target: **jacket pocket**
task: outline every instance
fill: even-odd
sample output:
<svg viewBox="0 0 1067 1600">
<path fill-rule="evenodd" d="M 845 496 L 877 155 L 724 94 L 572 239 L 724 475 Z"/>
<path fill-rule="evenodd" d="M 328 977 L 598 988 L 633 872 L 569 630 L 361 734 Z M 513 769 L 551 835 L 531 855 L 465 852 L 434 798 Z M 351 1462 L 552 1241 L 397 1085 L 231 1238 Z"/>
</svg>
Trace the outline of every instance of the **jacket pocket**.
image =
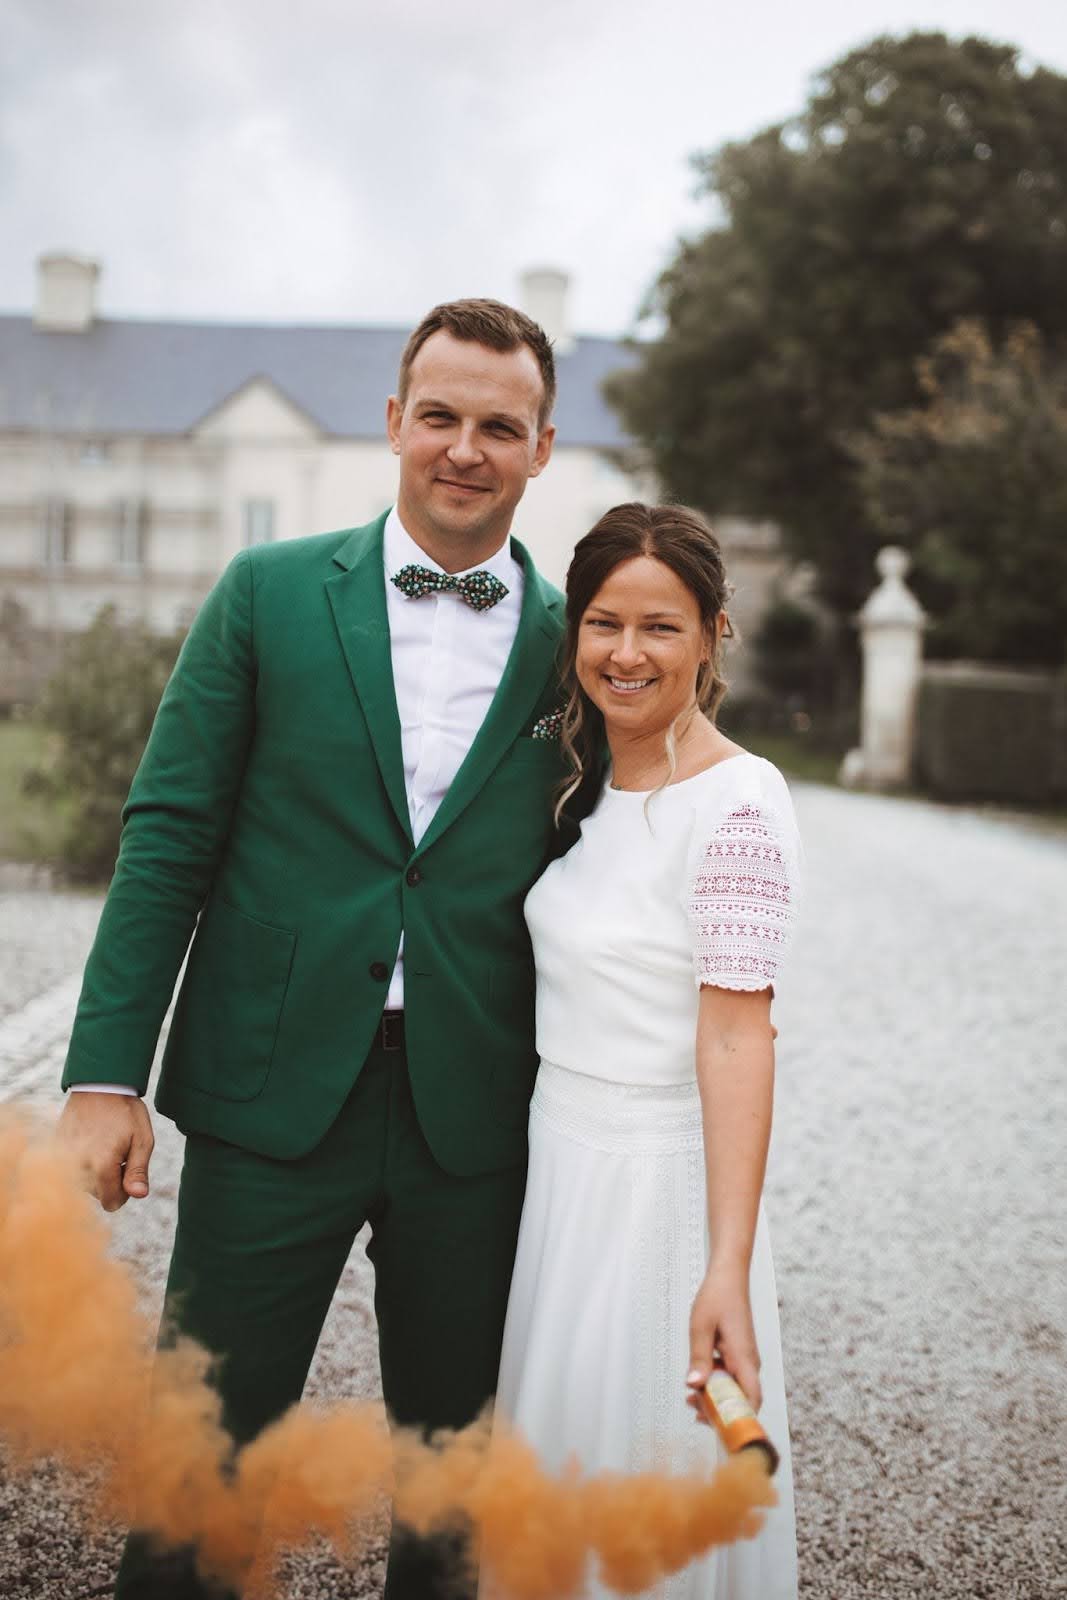
<svg viewBox="0 0 1067 1600">
<path fill-rule="evenodd" d="M 191 1086 L 204 1093 L 232 1101 L 250 1100 L 260 1093 L 268 1077 L 289 982 L 296 943 L 296 933 L 257 921 L 218 897 L 205 909 L 193 946 L 174 1021 L 173 1047 L 180 1057 L 180 1076 Z"/>
</svg>

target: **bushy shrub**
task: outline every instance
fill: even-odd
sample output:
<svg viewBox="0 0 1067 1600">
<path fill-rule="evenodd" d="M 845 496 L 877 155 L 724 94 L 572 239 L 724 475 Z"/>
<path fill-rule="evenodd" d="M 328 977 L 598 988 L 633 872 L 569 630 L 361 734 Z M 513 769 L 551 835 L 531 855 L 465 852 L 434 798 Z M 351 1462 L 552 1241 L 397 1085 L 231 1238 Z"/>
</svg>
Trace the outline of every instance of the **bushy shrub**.
<svg viewBox="0 0 1067 1600">
<path fill-rule="evenodd" d="M 114 868 L 121 828 L 121 810 L 180 646 L 180 635 L 156 636 L 142 623 L 122 623 L 114 606 L 103 607 L 87 630 L 68 641 L 61 667 L 47 683 L 34 716 L 51 734 L 49 760 L 31 771 L 24 780 L 27 793 L 63 800 L 70 819 L 61 837 L 59 867 L 74 880 L 96 882 L 107 880 Z"/>
<path fill-rule="evenodd" d="M 816 692 L 821 648 L 819 620 L 810 608 L 786 597 L 777 597 L 763 614 L 754 641 L 756 669 L 760 681 L 773 695 L 791 700 L 808 710 Z"/>
</svg>

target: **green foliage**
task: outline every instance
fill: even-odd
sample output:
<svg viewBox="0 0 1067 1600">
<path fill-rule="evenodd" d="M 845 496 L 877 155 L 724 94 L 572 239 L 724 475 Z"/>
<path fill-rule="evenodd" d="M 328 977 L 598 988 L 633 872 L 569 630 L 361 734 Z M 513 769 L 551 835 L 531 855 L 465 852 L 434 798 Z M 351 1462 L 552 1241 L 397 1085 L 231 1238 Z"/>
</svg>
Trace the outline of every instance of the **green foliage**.
<svg viewBox="0 0 1067 1600">
<path fill-rule="evenodd" d="M 1060 665 L 1067 650 L 1067 367 L 1049 368 L 1037 330 L 1025 325 L 1011 332 L 998 353 L 981 323 L 966 322 L 940 340 L 918 370 L 924 405 L 877 417 L 871 431 L 852 442 L 868 519 L 881 537 L 910 546 L 913 552 L 912 585 L 934 618 L 927 653 L 979 660 Z"/>
<path fill-rule="evenodd" d="M 791 779 L 836 786 L 843 752 L 823 744 L 811 737 L 809 733 L 797 730 L 775 733 L 757 729 L 744 735 L 741 741 L 751 752 L 770 761 Z"/>
<path fill-rule="evenodd" d="M 0 703 L 5 711 L 24 705 L 31 701 L 41 681 L 41 670 L 48 658 L 48 647 L 39 630 L 34 629 L 27 609 L 9 592 L 0 596 Z"/>
<path fill-rule="evenodd" d="M 49 862 L 56 860 L 64 827 L 63 806 L 49 803 L 40 795 L 28 796 L 25 791 L 26 774 L 47 760 L 50 735 L 45 730 L 17 716 L 0 719 L 0 861 Z"/>
<path fill-rule="evenodd" d="M 117 855 L 122 808 L 180 644 L 178 636 L 156 637 L 142 623 L 122 624 L 113 605 L 102 608 L 87 631 L 69 641 L 62 667 L 46 686 L 34 717 L 52 733 L 50 759 L 27 774 L 24 784 L 26 792 L 64 801 L 70 819 L 59 846 L 60 864 L 73 880 L 102 881 L 110 875 Z"/>
<path fill-rule="evenodd" d="M 867 513 L 846 438 L 876 415 L 916 403 L 916 360 L 963 318 L 981 317 L 998 340 L 1012 322 L 1031 321 L 1052 342 L 1067 336 L 1067 78 L 1045 70 L 1023 72 L 1015 49 L 973 38 L 957 43 L 934 33 L 877 39 L 840 60 L 818 79 L 800 117 L 696 160 L 703 187 L 721 220 L 703 236 L 683 245 L 653 292 L 647 310 L 665 323 L 662 339 L 641 346 L 639 367 L 612 380 L 608 390 L 629 428 L 644 442 L 669 493 L 709 510 L 778 521 L 793 555 L 816 564 L 821 595 L 839 614 L 854 611 L 870 590 L 878 532 Z"/>
<path fill-rule="evenodd" d="M 763 614 L 754 641 L 757 672 L 760 680 L 773 694 L 784 699 L 793 698 L 809 708 L 819 688 L 821 645 L 819 619 L 810 608 L 786 597 L 777 597 Z"/>
</svg>

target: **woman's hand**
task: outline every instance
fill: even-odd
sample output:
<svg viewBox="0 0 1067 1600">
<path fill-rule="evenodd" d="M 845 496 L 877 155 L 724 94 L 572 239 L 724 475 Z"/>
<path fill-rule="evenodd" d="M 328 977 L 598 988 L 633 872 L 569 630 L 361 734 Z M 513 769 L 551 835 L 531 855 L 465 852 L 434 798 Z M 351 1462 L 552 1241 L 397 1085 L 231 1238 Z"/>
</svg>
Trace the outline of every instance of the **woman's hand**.
<svg viewBox="0 0 1067 1600">
<path fill-rule="evenodd" d="M 696 1391 L 703 1387 L 712 1371 L 716 1354 L 740 1386 L 757 1412 L 762 1402 L 762 1391 L 759 1378 L 760 1360 L 751 1313 L 747 1267 L 720 1267 L 713 1263 L 709 1268 L 694 1300 L 690 1318 L 690 1363 L 686 1381 L 694 1392 L 689 1403 L 696 1405 Z"/>
</svg>

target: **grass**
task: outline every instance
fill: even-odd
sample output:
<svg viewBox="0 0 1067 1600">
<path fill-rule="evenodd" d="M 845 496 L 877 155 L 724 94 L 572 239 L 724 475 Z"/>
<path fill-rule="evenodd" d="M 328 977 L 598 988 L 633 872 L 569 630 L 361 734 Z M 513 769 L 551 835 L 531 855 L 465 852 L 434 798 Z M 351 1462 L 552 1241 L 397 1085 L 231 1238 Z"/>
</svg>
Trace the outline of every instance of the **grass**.
<svg viewBox="0 0 1067 1600">
<path fill-rule="evenodd" d="M 0 860 L 32 862 L 51 862 L 57 858 L 60 842 L 66 823 L 65 807 L 61 803 L 24 792 L 23 784 L 26 774 L 46 758 L 48 747 L 48 733 L 29 721 L 0 721 Z"/>
<path fill-rule="evenodd" d="M 739 742 L 756 754 L 763 756 L 780 769 L 787 778 L 837 786 L 841 755 L 812 747 L 801 734 L 747 733 L 739 735 Z M 1056 834 L 1067 833 L 1067 808 L 1057 802 L 1044 805 L 1019 802 L 986 800 L 980 797 L 947 799 L 920 788 L 907 788 L 890 791 L 896 799 L 928 802 L 970 811 L 977 811 L 988 817 L 1013 822 Z"/>
<path fill-rule="evenodd" d="M 754 754 L 764 757 L 778 767 L 786 777 L 832 785 L 836 784 L 841 755 L 813 747 L 802 735 L 777 734 L 752 731 L 738 736 L 741 743 Z"/>
</svg>

